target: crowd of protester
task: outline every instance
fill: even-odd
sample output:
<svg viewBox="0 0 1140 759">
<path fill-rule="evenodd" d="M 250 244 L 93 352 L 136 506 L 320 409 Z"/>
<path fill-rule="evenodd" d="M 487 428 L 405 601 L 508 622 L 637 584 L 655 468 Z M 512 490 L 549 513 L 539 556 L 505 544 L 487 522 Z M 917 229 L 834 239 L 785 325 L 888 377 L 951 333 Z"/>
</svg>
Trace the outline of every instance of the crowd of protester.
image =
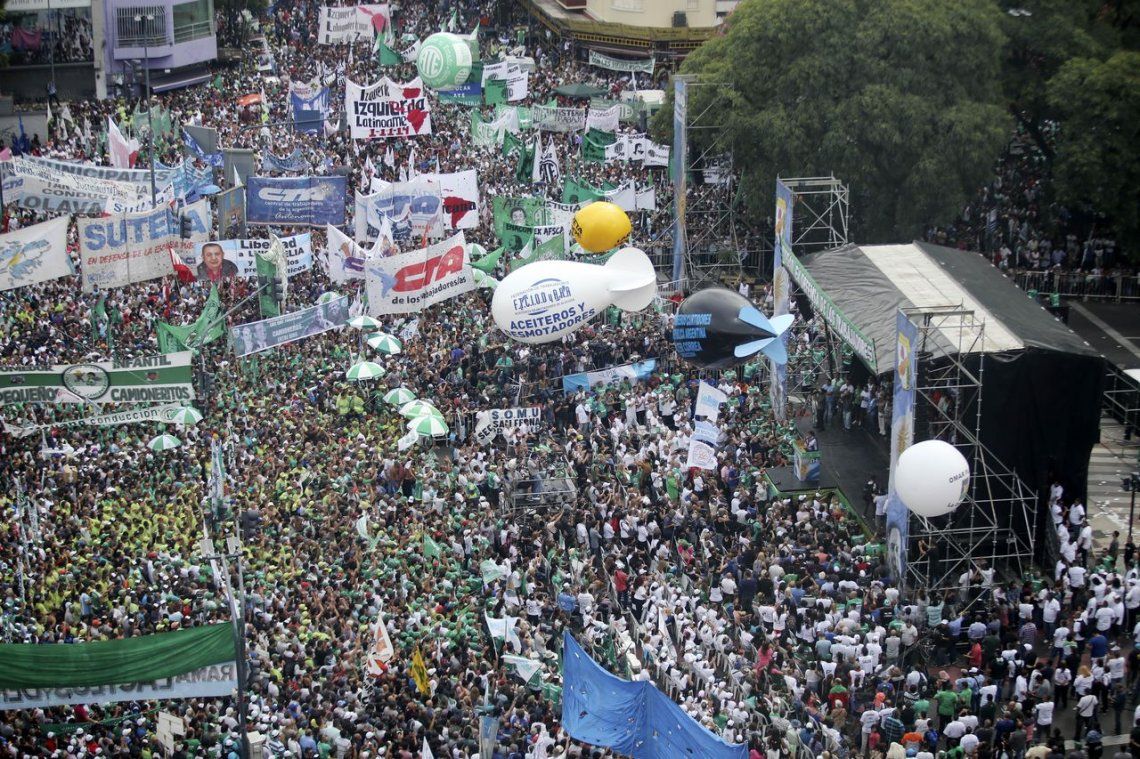
<svg viewBox="0 0 1140 759">
<path fill-rule="evenodd" d="M 353 329 L 336 330 L 251 357 L 237 359 L 220 340 L 202 349 L 213 380 L 196 402 L 204 421 L 174 429 L 183 446 L 159 453 L 147 448 L 150 427 L 50 426 L 41 436 L 0 436 L 0 507 L 14 514 L 19 482 L 34 508 L 0 525 L 0 601 L 6 642 L 81 643 L 180 629 L 230 619 L 225 581 L 200 552 L 202 533 L 242 538 L 243 631 L 248 659 L 248 728 L 264 736 L 270 757 L 413 757 L 426 742 L 437 757 L 478 756 L 480 714 L 499 717 L 495 757 L 606 756 L 607 751 L 571 740 L 561 728 L 559 650 L 565 629 L 616 675 L 653 681 L 706 728 L 757 757 L 1049 757 L 1140 753 L 1137 557 L 1088 543 L 1084 507 L 1056 488 L 1051 499 L 1063 561 L 1043 578 L 1006 578 L 979 561 L 938 592 L 891 574 L 872 514 L 833 491 L 778 493 L 766 474 L 787 465 L 805 419 L 775 420 L 762 365 L 704 374 L 676 360 L 667 340 L 671 303 L 662 299 L 641 314 L 608 313 L 561 343 L 524 347 L 496 334 L 482 289 L 438 305 L 416 318 L 383 318 L 385 330 L 404 336 L 402 354 L 374 356 Z M 217 127 L 222 143 L 286 155 L 298 146 L 318 172 L 345 168 L 360 187 L 366 160 L 392 181 L 415 154 L 421 170 L 478 168 L 483 199 L 555 191 L 515 180 L 498 152 L 469 145 L 467 107 L 438 106 L 431 138 L 359 145 L 343 136 L 305 136 L 275 125 L 288 121 L 284 90 L 265 83 L 252 58 L 214 83 L 161 96 L 173 120 Z M 201 313 L 210 284 L 166 278 L 110 291 L 105 324 L 93 320 L 95 301 L 68 278 L 0 294 L 0 361 L 6 367 L 154 354 L 156 321 L 187 324 Z M 0 712 L 0 754 L 15 757 L 151 756 L 158 753 L 155 703 L 127 702 Z M 368 46 L 317 46 L 314 5 L 278 3 L 267 35 L 280 78 L 373 81 L 378 75 Z M 816 324 L 800 327 L 790 374 L 795 387 L 817 388 L 817 422 L 883 434 L 889 393 L 823 372 Z M 185 720 L 174 756 L 239 756 L 239 710 L 232 699 L 192 699 L 160 705 Z M 36 149 L 45 156 L 104 162 L 98 134 L 107 115 L 131 113 L 130 103 L 73 101 Z M 618 93 L 630 77 L 583 66 L 571 46 L 539 40 L 529 102 L 545 103 L 560 83 L 586 80 Z M 715 470 L 685 468 L 701 378 L 725 392 Z M 588 181 L 655 183 L 661 207 L 671 195 L 663 169 L 581 163 L 575 135 L 556 136 L 563 165 Z M 400 386 L 440 408 L 451 433 L 399 451 L 406 421 L 382 396 Z M 487 443 L 473 437 L 476 411 L 537 405 L 541 420 Z M 659 362 L 649 375 L 564 393 L 560 377 L 651 358 Z M 333 285 L 320 263 L 289 281 L 289 306 L 305 307 L 330 290 L 358 296 L 360 283 Z M 445 25 L 450 11 L 407 1 L 396 15 L 399 32 L 423 37 Z M 258 319 L 249 280 L 232 279 L 218 285 L 232 324 Z M 83 410 L 49 405 L 4 407 L 7 425 L 63 423 Z M 570 479 L 574 495 L 539 507 L 512 498 L 526 482 Z M 366 675 L 365 660 L 381 612 L 397 651 L 380 676 Z M 236 98 L 265 88 L 271 106 L 263 121 L 243 130 Z M 223 445 L 228 504 L 208 500 L 212 442 Z M 382 379 L 348 383 L 344 370 L 363 353 L 384 365 Z M 666 215 L 641 214 L 633 240 L 640 244 L 666 225 Z M 430 693 L 421 695 L 409 672 L 415 649 L 427 660 Z M 159 138 L 159 159 L 168 164 L 181 158 L 181 139 Z M 507 655 L 536 660 L 540 673 L 524 683 Z M 495 247 L 488 214 L 468 240 Z M 8 229 L 43 219 L 8 205 Z M 485 618 L 514 620 L 510 635 L 492 638 Z M 514 43 L 485 28 L 485 56 Z M 1130 746 L 1102 747 L 1104 735 L 1129 734 Z M 399 80 L 414 75 L 407 65 L 387 73 Z"/>
</svg>

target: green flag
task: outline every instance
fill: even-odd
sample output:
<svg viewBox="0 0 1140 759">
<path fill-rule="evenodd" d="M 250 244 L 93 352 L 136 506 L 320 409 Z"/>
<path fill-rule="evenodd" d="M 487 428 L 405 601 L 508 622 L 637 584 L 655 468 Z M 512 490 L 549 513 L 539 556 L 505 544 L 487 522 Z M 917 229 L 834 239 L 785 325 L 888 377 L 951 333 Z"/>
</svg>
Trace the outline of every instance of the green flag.
<svg viewBox="0 0 1140 759">
<path fill-rule="evenodd" d="M 515 172 L 516 180 L 520 182 L 529 182 L 532 176 L 534 163 L 536 159 L 535 153 L 536 149 L 536 145 L 523 145 L 519 154 L 519 158 Z"/>
<path fill-rule="evenodd" d="M 562 201 L 564 203 L 578 203 L 604 199 L 604 193 L 600 190 L 574 177 L 567 176 L 564 182 L 564 187 Z"/>
<path fill-rule="evenodd" d="M 615 134 L 591 128 L 583 137 L 582 148 L 582 156 L 583 160 L 600 163 L 605 161 L 605 147 L 611 145 L 618 139 Z"/>
<path fill-rule="evenodd" d="M 508 84 L 506 80 L 490 78 L 484 83 L 484 104 L 491 105 L 503 104 L 507 102 L 507 96 Z"/>
<path fill-rule="evenodd" d="M 287 280 L 287 263 L 283 246 L 276 236 L 271 235 L 271 245 L 269 250 L 256 253 L 256 268 L 259 287 L 264 287 L 259 296 L 259 303 L 262 317 L 268 317 L 281 315 L 284 302 L 284 292 Z M 280 301 L 274 293 L 280 291 Z"/>
<path fill-rule="evenodd" d="M 161 353 L 170 353 L 185 350 L 197 350 L 202 346 L 220 338 L 226 333 L 217 287 L 213 286 L 199 319 L 187 326 L 174 326 L 161 321 L 156 323 L 156 333 Z"/>
<path fill-rule="evenodd" d="M 443 548 L 426 533 L 424 533 L 422 544 L 424 558 L 438 558 L 442 556 L 443 552 Z"/>
<path fill-rule="evenodd" d="M 494 232 L 499 239 L 503 239 L 508 230 L 506 225 L 511 224 L 518 226 L 533 227 L 552 223 L 549 218 L 544 199 L 536 197 L 513 197 L 495 196 L 492 200 Z"/>
<path fill-rule="evenodd" d="M 482 257 L 477 261 L 473 261 L 470 265 L 474 268 L 489 274 L 494 271 L 505 249 L 500 246 L 498 249 Z"/>
<path fill-rule="evenodd" d="M 97 341 L 104 331 L 104 327 L 109 321 L 105 307 L 106 292 L 101 292 L 98 300 L 92 311 L 91 323 L 92 333 L 92 340 Z"/>
<path fill-rule="evenodd" d="M 403 60 L 401 54 L 389 47 L 383 40 L 378 37 L 376 55 L 377 61 L 379 66 L 392 66 L 402 64 Z"/>
</svg>

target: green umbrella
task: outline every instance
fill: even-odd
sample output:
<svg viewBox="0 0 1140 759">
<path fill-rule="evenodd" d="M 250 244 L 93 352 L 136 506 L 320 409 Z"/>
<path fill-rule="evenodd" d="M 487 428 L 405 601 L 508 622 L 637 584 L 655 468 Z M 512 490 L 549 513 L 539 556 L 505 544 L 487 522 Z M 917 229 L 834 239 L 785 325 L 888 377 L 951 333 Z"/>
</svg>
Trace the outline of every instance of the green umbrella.
<svg viewBox="0 0 1140 759">
<path fill-rule="evenodd" d="M 378 332 L 368 336 L 366 339 L 368 345 L 382 353 L 393 355 L 398 354 L 402 352 L 402 345 L 400 341 L 392 335 L 382 332 Z"/>
<path fill-rule="evenodd" d="M 390 405 L 399 406 L 403 406 L 417 399 L 415 395 L 412 391 L 402 387 L 398 387 L 387 392 L 384 396 L 384 401 Z"/>
<path fill-rule="evenodd" d="M 382 366 L 374 362 L 366 361 L 362 361 L 352 366 L 346 373 L 347 380 L 362 380 L 371 379 L 383 376 L 385 372 Z"/>
<path fill-rule="evenodd" d="M 556 93 L 567 97 L 578 98 L 586 98 L 599 97 L 607 93 L 604 89 L 585 83 L 574 83 L 561 86 L 555 89 Z"/>
<path fill-rule="evenodd" d="M 442 419 L 443 415 L 434 405 L 427 401 L 423 400 L 415 400 L 401 406 L 399 413 L 403 416 L 409 418 L 415 418 L 427 415 Z"/>
<path fill-rule="evenodd" d="M 168 434 L 163 434 L 153 438 L 149 441 L 148 446 L 151 450 L 158 452 L 164 451 L 176 448 L 181 446 L 181 442 L 178 438 Z"/>
<path fill-rule="evenodd" d="M 449 429 L 442 419 L 429 414 L 412 419 L 408 424 L 408 430 L 413 431 L 422 437 L 438 437 L 446 435 Z"/>
<path fill-rule="evenodd" d="M 202 420 L 203 416 L 195 407 L 182 407 L 172 414 L 169 421 L 181 426 L 192 425 Z"/>
<path fill-rule="evenodd" d="M 366 315 L 360 315 L 349 320 L 347 324 L 352 327 L 364 330 L 376 330 L 380 329 L 382 325 L 378 320 Z"/>
<path fill-rule="evenodd" d="M 326 304 L 340 297 L 338 293 L 334 291 L 326 291 L 320 295 L 317 301 L 318 304 Z"/>
</svg>

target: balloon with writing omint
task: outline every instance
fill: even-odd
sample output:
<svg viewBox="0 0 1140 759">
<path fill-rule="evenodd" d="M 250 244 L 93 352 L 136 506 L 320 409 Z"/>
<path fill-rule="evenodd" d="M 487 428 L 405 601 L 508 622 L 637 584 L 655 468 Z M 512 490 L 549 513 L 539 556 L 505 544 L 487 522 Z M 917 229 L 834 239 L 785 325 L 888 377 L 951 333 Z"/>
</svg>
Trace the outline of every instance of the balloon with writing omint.
<svg viewBox="0 0 1140 759">
<path fill-rule="evenodd" d="M 643 251 L 635 248 L 625 248 L 618 251 L 603 265 L 566 261 L 540 261 L 517 269 L 499 283 L 492 298 L 491 311 L 496 324 L 511 338 L 520 342 L 534 344 L 554 341 L 577 330 L 612 304 L 629 312 L 645 309 L 656 295 L 656 275 L 652 263 Z"/>
<path fill-rule="evenodd" d="M 675 315 L 672 335 L 674 346 L 679 356 L 692 364 L 709 369 L 725 369 L 744 363 L 757 354 L 763 354 L 778 364 L 787 364 L 788 357 L 781 337 L 793 323 L 795 316 L 785 315 L 767 318 L 747 299 L 735 291 L 724 288 L 715 287 L 699 291 L 684 300 Z"/>
</svg>

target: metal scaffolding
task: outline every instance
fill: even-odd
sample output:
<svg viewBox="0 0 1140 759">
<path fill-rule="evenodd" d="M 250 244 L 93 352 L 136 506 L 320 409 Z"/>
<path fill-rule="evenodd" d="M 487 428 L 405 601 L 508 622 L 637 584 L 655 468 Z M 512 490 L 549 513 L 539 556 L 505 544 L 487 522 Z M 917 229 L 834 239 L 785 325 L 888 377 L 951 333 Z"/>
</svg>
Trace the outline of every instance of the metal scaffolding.
<svg viewBox="0 0 1140 759">
<path fill-rule="evenodd" d="M 1036 524 L 1037 495 L 981 442 L 981 421 L 985 364 L 985 324 L 973 311 L 956 306 L 903 309 L 918 330 L 914 441 L 937 439 L 953 444 L 970 464 L 970 485 L 963 503 L 948 516 L 930 519 L 911 514 L 908 579 L 917 586 L 938 589 L 956 586 L 961 574 L 985 566 L 1017 578 L 1033 563 Z M 932 356 L 935 345 L 945 348 L 945 355 Z M 915 548 L 925 542 L 925 553 Z"/>
<path fill-rule="evenodd" d="M 792 246 L 797 255 L 814 251 L 840 247 L 848 243 L 849 192 L 847 186 L 833 176 L 822 177 L 781 178 L 782 182 L 792 191 L 794 197 Z"/>
</svg>

